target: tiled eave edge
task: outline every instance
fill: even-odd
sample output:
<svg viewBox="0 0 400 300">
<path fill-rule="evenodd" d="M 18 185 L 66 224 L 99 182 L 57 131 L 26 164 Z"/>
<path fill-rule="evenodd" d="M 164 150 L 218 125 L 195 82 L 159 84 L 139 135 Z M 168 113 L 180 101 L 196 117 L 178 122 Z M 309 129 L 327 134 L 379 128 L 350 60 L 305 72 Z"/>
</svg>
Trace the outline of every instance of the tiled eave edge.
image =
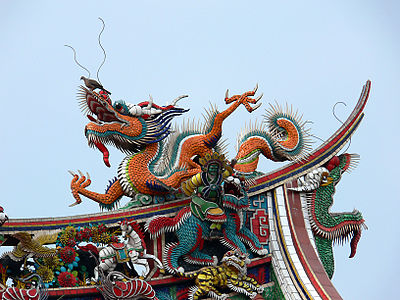
<svg viewBox="0 0 400 300">
<path fill-rule="evenodd" d="M 11 219 L 0 228 L 0 234 L 12 234 L 21 231 L 27 231 L 33 234 L 38 233 L 50 233 L 58 231 L 70 225 L 79 226 L 85 226 L 90 223 L 95 223 L 100 222 L 108 226 L 116 226 L 118 223 L 126 218 L 134 218 L 137 222 L 142 222 L 155 215 L 172 216 L 180 209 L 185 206 L 190 202 L 190 198 L 172 201 L 161 204 L 157 204 L 128 210 L 117 210 L 99 213 L 64 217 L 44 218 L 31 218 Z"/>
<path fill-rule="evenodd" d="M 285 192 L 282 185 L 267 193 L 270 236 L 270 249 L 272 257 L 272 264 L 279 284 L 286 300 L 309 299 L 323 299 L 318 293 L 306 273 L 304 269 L 293 242 L 291 233 L 290 224 L 286 208 Z"/>
<path fill-rule="evenodd" d="M 310 240 L 303 213 L 301 199 L 299 193 L 288 190 L 287 187 L 297 186 L 297 182 L 295 181 L 285 186 L 281 186 L 268 193 L 270 227 L 271 237 L 270 247 L 272 254 L 272 264 L 276 270 L 279 283 L 287 299 L 342 299 L 330 280 L 327 275 Z"/>
</svg>

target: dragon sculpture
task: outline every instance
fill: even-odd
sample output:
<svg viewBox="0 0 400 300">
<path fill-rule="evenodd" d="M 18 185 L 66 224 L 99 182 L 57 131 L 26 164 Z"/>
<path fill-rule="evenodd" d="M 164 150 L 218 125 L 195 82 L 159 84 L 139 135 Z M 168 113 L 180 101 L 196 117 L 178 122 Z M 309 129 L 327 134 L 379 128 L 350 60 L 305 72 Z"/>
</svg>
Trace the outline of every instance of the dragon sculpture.
<svg viewBox="0 0 400 300">
<path fill-rule="evenodd" d="M 356 253 L 358 243 L 361 237 L 362 229 L 367 227 L 361 213 L 357 210 L 347 213 L 331 213 L 330 209 L 333 203 L 333 196 L 335 192 L 335 188 L 341 178 L 343 173 L 352 169 L 357 165 L 359 159 L 359 155 L 346 153 L 332 158 L 328 163 L 303 177 L 298 180 L 299 187 L 291 189 L 301 192 L 306 192 L 308 211 L 308 216 L 313 232 L 318 253 L 322 263 L 329 277 L 332 278 L 334 271 L 333 242 L 343 242 L 351 239 L 350 245 L 351 249 L 350 258 L 354 257 Z"/>
<path fill-rule="evenodd" d="M 121 101 L 113 102 L 105 91 L 96 92 L 81 85 L 78 96 L 83 110 L 90 121 L 85 128 L 85 133 L 89 146 L 98 148 L 102 153 L 104 163 L 109 166 L 109 152 L 105 145 L 110 144 L 128 154 L 119 165 L 117 178 L 111 180 L 104 195 L 86 189 L 91 183 L 89 175 L 72 173 L 71 190 L 76 201 L 71 206 L 81 203 L 81 196 L 87 197 L 99 203 L 102 208 L 112 209 L 122 196 L 133 197 L 138 194 L 159 195 L 176 194 L 181 183 L 201 171 L 200 166 L 191 159 L 195 156 L 209 154 L 214 150 L 221 151 L 222 122 L 242 104 L 250 113 L 260 106 L 258 102 L 262 95 L 253 99 L 258 87 L 251 91 L 230 97 L 227 89 L 224 102 L 231 105 L 221 113 L 212 107 L 202 128 L 194 125 L 183 126 L 182 130 L 172 130 L 170 123 L 173 118 L 188 111 L 175 106 L 177 101 L 187 96 L 180 96 L 167 106 L 157 106 L 152 99 L 135 105 Z M 243 133 L 238 144 L 239 151 L 235 158 L 237 162 L 235 171 L 249 175 L 254 174 L 261 154 L 274 161 L 299 160 L 305 156 L 308 145 L 304 124 L 292 111 L 284 112 L 279 106 L 272 107 L 265 120 L 269 127 L 257 126 Z"/>
</svg>

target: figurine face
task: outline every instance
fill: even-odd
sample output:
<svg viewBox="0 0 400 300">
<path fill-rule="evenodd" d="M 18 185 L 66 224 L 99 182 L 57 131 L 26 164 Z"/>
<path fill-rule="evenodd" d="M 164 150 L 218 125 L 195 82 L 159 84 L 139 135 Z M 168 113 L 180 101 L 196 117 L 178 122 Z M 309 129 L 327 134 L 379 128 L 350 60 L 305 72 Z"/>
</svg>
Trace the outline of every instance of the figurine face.
<svg viewBox="0 0 400 300">
<path fill-rule="evenodd" d="M 208 168 L 208 174 L 212 175 L 213 176 L 217 176 L 219 173 L 219 165 L 214 163 L 212 164 L 210 164 Z"/>
</svg>

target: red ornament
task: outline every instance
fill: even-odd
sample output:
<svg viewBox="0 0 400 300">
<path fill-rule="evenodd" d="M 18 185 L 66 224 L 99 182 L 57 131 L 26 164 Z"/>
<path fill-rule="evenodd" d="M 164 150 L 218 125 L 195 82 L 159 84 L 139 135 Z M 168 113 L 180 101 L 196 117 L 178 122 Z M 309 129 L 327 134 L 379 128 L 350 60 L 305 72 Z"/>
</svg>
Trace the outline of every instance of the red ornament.
<svg viewBox="0 0 400 300">
<path fill-rule="evenodd" d="M 99 249 L 95 246 L 92 244 L 88 244 L 84 246 L 78 246 L 79 249 L 87 252 L 91 251 L 95 256 L 98 256 L 99 252 Z"/>
<path fill-rule="evenodd" d="M 68 264 L 69 264 L 75 261 L 75 256 L 76 258 L 77 254 L 74 248 L 67 246 L 63 248 L 62 248 L 60 252 L 60 256 L 63 261 Z"/>
<path fill-rule="evenodd" d="M 76 243 L 75 239 L 71 238 L 67 240 L 67 246 L 72 247 L 76 245 Z"/>
<path fill-rule="evenodd" d="M 60 286 L 63 287 L 72 287 L 76 286 L 77 282 L 77 279 L 72 273 L 68 272 L 63 272 L 59 274 L 58 279 L 57 277 Z"/>
<path fill-rule="evenodd" d="M 92 235 L 91 229 L 89 228 L 84 228 L 83 230 L 79 231 L 81 236 L 81 240 L 83 241 L 84 240 L 88 240 Z"/>
<path fill-rule="evenodd" d="M 101 233 L 106 232 L 106 228 L 104 224 L 99 224 L 98 227 L 98 231 L 101 235 Z"/>
<path fill-rule="evenodd" d="M 267 244 L 269 239 L 269 233 L 270 235 L 268 220 L 268 215 L 265 210 L 266 209 L 257 209 L 250 221 L 251 228 L 254 234 L 258 237 L 261 244 Z"/>
<path fill-rule="evenodd" d="M 78 231 L 76 234 L 75 238 L 77 241 L 81 241 L 85 238 L 84 237 L 83 231 Z"/>
</svg>

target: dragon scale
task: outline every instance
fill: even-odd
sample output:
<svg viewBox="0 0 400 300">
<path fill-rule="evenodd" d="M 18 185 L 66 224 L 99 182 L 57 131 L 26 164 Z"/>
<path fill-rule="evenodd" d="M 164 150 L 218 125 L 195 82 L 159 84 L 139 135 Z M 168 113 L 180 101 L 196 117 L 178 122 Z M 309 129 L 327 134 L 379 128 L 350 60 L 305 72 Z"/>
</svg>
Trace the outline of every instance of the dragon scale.
<svg viewBox="0 0 400 300">
<path fill-rule="evenodd" d="M 273 161 L 284 161 L 289 160 L 294 161 L 304 159 L 307 155 L 307 151 L 310 149 L 307 131 L 304 127 L 305 123 L 301 121 L 300 117 L 290 109 L 283 110 L 279 105 L 274 106 L 270 104 L 270 108 L 265 116 L 263 125 L 255 125 L 242 132 L 238 139 L 238 152 L 236 156 L 237 164 L 234 166 L 237 171 L 246 175 L 257 175 L 256 171 L 260 154 Z"/>
</svg>

